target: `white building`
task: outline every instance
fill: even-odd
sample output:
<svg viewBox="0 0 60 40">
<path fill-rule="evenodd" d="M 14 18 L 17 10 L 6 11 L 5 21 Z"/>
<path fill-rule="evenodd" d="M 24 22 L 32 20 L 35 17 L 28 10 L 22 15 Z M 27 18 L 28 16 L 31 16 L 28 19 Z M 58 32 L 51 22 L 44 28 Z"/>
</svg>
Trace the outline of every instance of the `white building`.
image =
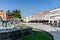
<svg viewBox="0 0 60 40">
<path fill-rule="evenodd" d="M 43 20 L 45 14 L 49 12 L 48 10 L 44 10 L 46 11 L 39 12 L 36 14 L 31 15 L 21 19 L 23 19 L 23 20 L 27 22 L 32 21 L 38 21 L 38 22 Z"/>
<path fill-rule="evenodd" d="M 50 10 L 46 15 L 45 13 L 44 17 L 45 15 L 44 20 L 49 20 L 49 23 L 52 22 L 52 24 L 56 22 L 57 23 L 59 23 L 60 21 L 60 8 L 55 8 L 57 9 Z"/>
<path fill-rule="evenodd" d="M 50 23 L 54 24 L 52 23 L 60 23 L 60 8 L 58 8 L 60 7 L 56 8 L 52 10 L 47 10 L 40 12 L 37 13 L 26 17 L 24 18 L 22 19 L 27 22 L 34 21 L 40 22 L 41 21 Z"/>
</svg>

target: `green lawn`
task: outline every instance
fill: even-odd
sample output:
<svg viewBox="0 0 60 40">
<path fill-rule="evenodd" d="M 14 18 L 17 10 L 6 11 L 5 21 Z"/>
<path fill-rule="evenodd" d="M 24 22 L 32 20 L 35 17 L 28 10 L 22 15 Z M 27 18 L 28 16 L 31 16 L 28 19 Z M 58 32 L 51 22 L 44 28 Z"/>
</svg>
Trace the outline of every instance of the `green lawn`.
<svg viewBox="0 0 60 40">
<path fill-rule="evenodd" d="M 38 31 L 33 31 L 33 34 L 32 34 L 28 36 L 26 36 L 20 39 L 21 40 L 51 40 L 49 35 L 44 32 Z"/>
</svg>

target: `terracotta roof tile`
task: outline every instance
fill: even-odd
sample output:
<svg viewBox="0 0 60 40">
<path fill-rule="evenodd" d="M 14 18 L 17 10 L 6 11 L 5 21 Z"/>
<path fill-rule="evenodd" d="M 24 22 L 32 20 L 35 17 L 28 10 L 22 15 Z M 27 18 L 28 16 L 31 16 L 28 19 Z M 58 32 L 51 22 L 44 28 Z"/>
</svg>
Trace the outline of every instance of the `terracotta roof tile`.
<svg viewBox="0 0 60 40">
<path fill-rule="evenodd" d="M 48 13 L 50 11 L 48 10 L 44 10 L 46 11 L 39 12 L 37 13 L 32 15 L 32 16 L 36 15 L 41 16 Z"/>
</svg>

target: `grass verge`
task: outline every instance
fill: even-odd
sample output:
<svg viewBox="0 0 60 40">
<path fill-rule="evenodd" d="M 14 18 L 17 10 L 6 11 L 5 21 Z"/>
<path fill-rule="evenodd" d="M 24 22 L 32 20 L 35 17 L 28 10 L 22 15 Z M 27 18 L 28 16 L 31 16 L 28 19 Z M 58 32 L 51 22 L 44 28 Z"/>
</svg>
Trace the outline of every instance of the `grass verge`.
<svg viewBox="0 0 60 40">
<path fill-rule="evenodd" d="M 50 36 L 46 33 L 45 32 L 37 31 L 33 31 L 33 34 L 26 36 L 21 38 L 20 40 L 51 40 Z"/>
</svg>

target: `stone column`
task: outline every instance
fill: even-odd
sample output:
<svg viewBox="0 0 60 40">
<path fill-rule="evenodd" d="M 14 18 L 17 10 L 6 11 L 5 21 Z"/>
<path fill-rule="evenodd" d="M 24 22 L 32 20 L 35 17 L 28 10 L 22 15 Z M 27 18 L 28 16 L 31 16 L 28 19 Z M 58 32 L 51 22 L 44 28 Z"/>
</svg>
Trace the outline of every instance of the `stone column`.
<svg viewBox="0 0 60 40">
<path fill-rule="evenodd" d="M 50 20 L 52 21 L 52 25 L 54 26 L 54 20 Z"/>
<path fill-rule="evenodd" d="M 52 20 L 52 24 L 54 24 L 54 20 Z"/>
<path fill-rule="evenodd" d="M 57 26 L 59 26 L 59 20 L 57 20 Z"/>
<path fill-rule="evenodd" d="M 48 23 L 50 24 L 50 19 Z"/>
</svg>

